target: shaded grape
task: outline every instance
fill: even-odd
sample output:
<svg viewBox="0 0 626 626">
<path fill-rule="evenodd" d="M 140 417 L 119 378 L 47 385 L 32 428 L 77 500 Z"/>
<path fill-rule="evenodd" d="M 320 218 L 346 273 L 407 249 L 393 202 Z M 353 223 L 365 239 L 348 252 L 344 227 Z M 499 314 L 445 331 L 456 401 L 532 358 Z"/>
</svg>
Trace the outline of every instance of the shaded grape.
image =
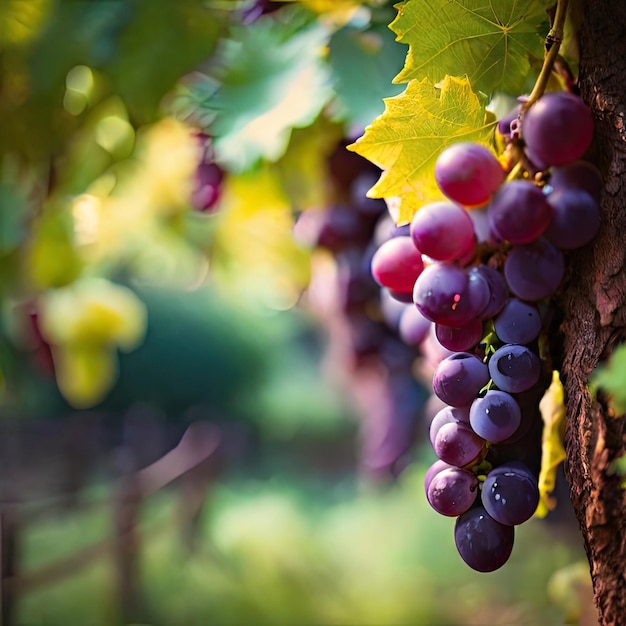
<svg viewBox="0 0 626 626">
<path fill-rule="evenodd" d="M 514 527 L 501 524 L 492 518 L 481 505 L 468 510 L 457 519 L 454 531 L 455 545 L 461 557 L 471 568 L 480 572 L 491 572 L 501 567 L 509 559 L 514 543 Z"/>
<path fill-rule="evenodd" d="M 478 393 L 489 381 L 489 371 L 487 365 L 475 356 L 469 353 L 455 353 L 441 361 L 434 372 L 432 384 L 434 393 L 444 402 L 451 406 L 460 407 L 469 405 L 474 399 Z"/>
<path fill-rule="evenodd" d="M 562 253 L 545 238 L 541 238 L 531 244 L 523 246 L 514 246 L 507 256 L 504 266 L 504 275 L 511 291 L 522 300 L 537 301 L 552 295 L 558 287 L 563 277 L 565 267 Z"/>
<path fill-rule="evenodd" d="M 519 427 L 521 420 L 521 411 L 514 398 L 506 392 L 497 390 L 488 390 L 484 397 L 476 398 L 470 407 L 470 424 L 472 428 L 478 435 L 491 442 L 495 443 L 503 441 L 513 435 Z"/>
<path fill-rule="evenodd" d="M 490 357 L 488 365 L 489 373 L 493 381 L 501 390 L 513 393 L 523 392 L 534 386 L 539 380 L 541 366 L 539 358 L 528 348 L 522 345 L 514 344 L 506 344 L 501 347 Z"/>
<path fill-rule="evenodd" d="M 537 480 L 530 470 L 521 463 L 511 463 L 498 467 L 490 472 L 484 482 L 481 494 L 482 503 L 489 515 L 502 524 L 511 526 L 522 524 L 532 517 L 539 502 L 539 493 Z"/>
</svg>

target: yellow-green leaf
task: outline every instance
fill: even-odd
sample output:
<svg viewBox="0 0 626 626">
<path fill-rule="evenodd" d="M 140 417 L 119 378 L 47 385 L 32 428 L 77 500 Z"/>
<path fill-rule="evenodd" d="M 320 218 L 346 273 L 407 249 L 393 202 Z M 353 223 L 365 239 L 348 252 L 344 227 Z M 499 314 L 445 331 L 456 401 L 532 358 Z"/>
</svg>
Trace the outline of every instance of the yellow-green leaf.
<svg viewBox="0 0 626 626">
<path fill-rule="evenodd" d="M 61 393 L 70 405 L 77 409 L 85 409 L 94 406 L 103 400 L 115 383 L 118 370 L 117 357 L 113 349 L 102 345 L 86 344 L 67 344 L 60 347 L 52 347 L 57 383 Z"/>
<path fill-rule="evenodd" d="M 371 161 L 383 170 L 382 176 L 368 194 L 372 197 L 398 198 L 400 204 L 397 222 L 408 221 L 420 206 L 427 202 L 443 199 L 434 182 L 434 165 L 437 157 L 442 150 L 451 144 L 463 141 L 472 141 L 491 146 L 495 122 L 466 79 L 447 76 L 439 86 L 435 86 L 428 78 L 421 81 L 411 81 L 402 94 L 385 100 L 385 112 L 367 128 L 364 135 L 348 148 Z"/>
<path fill-rule="evenodd" d="M 546 8 L 554 2 L 545 0 L 514 0 L 506 3 L 502 0 L 478 3 L 474 0 L 409 0 L 398 6 L 398 15 L 390 26 L 397 35 L 398 41 L 410 45 L 405 66 L 394 82 L 405 82 L 426 77 L 435 82 L 447 75 L 466 74 L 475 89 L 490 94 L 500 89 L 517 96 L 524 86 L 531 67 L 531 60 L 543 58 L 544 39 L 548 31 Z"/>
<path fill-rule="evenodd" d="M 554 509 L 556 505 L 554 498 L 550 495 L 554 490 L 556 481 L 556 473 L 559 465 L 565 458 L 565 453 L 563 442 L 566 412 L 564 402 L 564 393 L 558 370 L 554 371 L 551 385 L 546 391 L 540 403 L 540 408 L 543 421 L 542 452 L 541 466 L 539 478 L 539 484 L 540 500 L 535 515 L 542 518 L 546 516 L 550 510 Z"/>
</svg>

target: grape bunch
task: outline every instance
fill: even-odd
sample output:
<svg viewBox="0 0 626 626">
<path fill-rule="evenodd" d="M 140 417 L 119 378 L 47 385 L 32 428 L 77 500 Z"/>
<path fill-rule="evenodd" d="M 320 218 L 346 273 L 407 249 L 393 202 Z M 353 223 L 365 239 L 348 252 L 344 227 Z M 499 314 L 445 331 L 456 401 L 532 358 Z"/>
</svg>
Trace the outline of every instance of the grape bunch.
<svg viewBox="0 0 626 626">
<path fill-rule="evenodd" d="M 446 200 L 423 206 L 405 229 L 379 247 L 371 260 L 372 275 L 395 299 L 415 304 L 402 314 L 405 340 L 423 342 L 434 337 L 441 349 L 432 377 L 432 388 L 440 407 L 430 422 L 430 439 L 438 460 L 428 470 L 424 483 L 428 502 L 440 515 L 456 517 L 454 536 L 459 555 L 472 568 L 485 573 L 501 567 L 512 553 L 515 527 L 533 516 L 539 501 L 538 479 L 542 422 L 538 404 L 551 379 L 548 338 L 553 309 L 550 303 L 564 276 L 566 252 L 585 245 L 594 238 L 600 226 L 599 199 L 603 181 L 596 167 L 581 159 L 592 141 L 593 116 L 580 98 L 568 92 L 547 93 L 530 106 L 521 105 L 498 123 L 498 131 L 507 145 L 500 161 L 487 147 L 469 142 L 452 145 L 439 154 L 435 167 L 435 179 Z"/>
<path fill-rule="evenodd" d="M 294 229 L 296 242 L 312 250 L 312 279 L 304 304 L 318 319 L 326 334 L 324 365 L 326 375 L 347 394 L 358 421 L 358 449 L 360 470 L 368 480 L 387 482 L 397 477 L 405 467 L 415 442 L 422 407 L 428 393 L 426 387 L 415 380 L 412 374 L 412 364 L 417 354 L 416 349 L 399 338 L 395 322 L 383 310 L 380 287 L 373 279 L 370 270 L 371 258 L 379 243 L 397 230 L 390 218 L 384 201 L 367 198 L 365 194 L 379 176 L 379 170 L 366 160 L 345 148 L 351 140 L 339 140 L 327 162 L 325 206 L 312 206 L 299 213 Z"/>
<path fill-rule="evenodd" d="M 198 131 L 193 134 L 199 148 L 199 158 L 193 179 L 193 187 L 190 201 L 193 208 L 198 211 L 206 213 L 214 213 L 217 209 L 219 200 L 221 196 L 225 173 L 223 169 L 216 162 L 211 137 L 202 132 Z"/>
</svg>

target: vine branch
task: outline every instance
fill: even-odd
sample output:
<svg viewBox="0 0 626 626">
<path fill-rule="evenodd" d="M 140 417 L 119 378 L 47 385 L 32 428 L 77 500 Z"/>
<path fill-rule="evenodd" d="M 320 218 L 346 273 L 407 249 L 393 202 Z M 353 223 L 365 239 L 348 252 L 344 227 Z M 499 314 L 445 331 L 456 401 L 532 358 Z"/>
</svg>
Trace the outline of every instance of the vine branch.
<svg viewBox="0 0 626 626">
<path fill-rule="evenodd" d="M 545 45 L 546 51 L 541 71 L 530 95 L 524 105 L 525 111 L 542 96 L 546 88 L 563 39 L 564 28 L 568 5 L 568 0 L 558 0 L 553 24 L 546 38 Z"/>
</svg>

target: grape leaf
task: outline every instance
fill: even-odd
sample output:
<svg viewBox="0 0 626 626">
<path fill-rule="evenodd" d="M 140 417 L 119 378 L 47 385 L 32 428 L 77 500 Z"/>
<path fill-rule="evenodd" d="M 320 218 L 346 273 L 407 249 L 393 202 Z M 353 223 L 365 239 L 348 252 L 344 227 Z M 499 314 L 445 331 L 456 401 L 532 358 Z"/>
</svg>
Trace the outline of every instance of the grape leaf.
<svg viewBox="0 0 626 626">
<path fill-rule="evenodd" d="M 609 396 L 612 408 L 619 413 L 626 413 L 626 345 L 620 345 L 613 353 L 609 361 L 599 366 L 594 372 L 590 380 L 590 390 L 593 394 L 599 389 Z"/>
<path fill-rule="evenodd" d="M 438 89 L 427 78 L 420 81 L 411 81 L 404 92 L 398 96 L 385 99 L 385 112 L 367 128 L 364 135 L 348 147 L 384 170 L 379 180 L 367 195 L 374 197 L 398 197 L 400 203 L 397 223 L 409 221 L 420 205 L 443 197 L 436 187 L 433 174 L 436 158 L 442 150 L 453 143 L 464 141 L 472 141 L 488 145 L 493 134 L 494 121 L 472 89 L 468 80 L 447 76 Z"/>
<path fill-rule="evenodd" d="M 554 2 L 545 0 L 514 0 L 510 2 L 491 0 L 478 3 L 474 0 L 410 0 L 398 6 L 398 15 L 389 27 L 397 34 L 398 41 L 409 45 L 405 66 L 393 82 L 403 83 L 426 77 L 435 83 L 447 75 L 466 74 L 474 89 L 490 95 L 499 89 L 518 96 L 523 88 L 533 59 L 543 59 L 544 39 L 548 32 L 546 8 Z"/>
<path fill-rule="evenodd" d="M 245 294 L 245 299 L 256 304 L 261 303 L 273 309 L 284 310 L 294 305 L 310 277 L 310 252 L 297 245 L 293 236 L 293 213 L 291 204 L 282 186 L 279 168 L 265 163 L 263 166 L 241 174 L 229 176 L 226 180 L 220 205 L 219 224 L 216 228 L 212 258 L 212 277 L 226 293 Z"/>
<path fill-rule="evenodd" d="M 387 27 L 381 24 L 376 24 L 364 31 L 347 27 L 336 32 L 331 38 L 330 45 L 329 61 L 332 68 L 336 95 L 338 101 L 337 118 L 344 120 L 351 126 L 362 129 L 382 113 L 384 108 L 383 99 L 396 95 L 402 91 L 402 86 L 392 85 L 391 78 L 396 75 L 402 66 L 406 51 L 404 47 L 395 42 L 392 34 Z"/>
<path fill-rule="evenodd" d="M 288 143 L 292 128 L 303 127 L 312 123 L 332 95 L 328 69 L 323 60 L 322 52 L 328 41 L 328 30 L 315 20 L 295 29 L 293 24 L 265 19 L 261 19 L 253 24 L 233 29 L 233 38 L 224 42 L 217 52 L 217 57 L 225 69 L 219 78 L 221 85 L 214 95 L 203 103 L 203 113 L 214 112 L 214 118 L 209 131 L 215 138 L 214 145 L 218 161 L 230 171 L 239 172 L 245 171 L 263 158 L 274 161 L 282 155 Z"/>
<path fill-rule="evenodd" d="M 563 442 L 566 415 L 564 401 L 564 392 L 558 371 L 554 370 L 553 374 L 552 383 L 546 391 L 540 402 L 540 409 L 543 421 L 542 450 L 541 465 L 538 483 L 540 495 L 540 500 L 535 515 L 541 518 L 545 517 L 556 505 L 556 501 L 550 494 L 554 491 L 556 482 L 556 473 L 559 465 L 566 457 Z"/>
</svg>

